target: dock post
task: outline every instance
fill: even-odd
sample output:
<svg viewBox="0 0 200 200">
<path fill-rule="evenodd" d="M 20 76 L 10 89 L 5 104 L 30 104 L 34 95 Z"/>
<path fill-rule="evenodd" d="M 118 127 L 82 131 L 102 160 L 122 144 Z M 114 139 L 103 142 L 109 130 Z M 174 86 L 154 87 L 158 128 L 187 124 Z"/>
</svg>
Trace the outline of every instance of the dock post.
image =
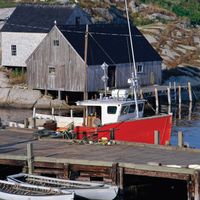
<svg viewBox="0 0 200 200">
<path fill-rule="evenodd" d="M 167 88 L 168 100 L 168 105 L 171 105 L 171 101 L 170 88 Z"/>
<path fill-rule="evenodd" d="M 36 127 L 36 118 L 31 118 L 30 121 L 30 128 L 31 128 L 35 129 Z"/>
<path fill-rule="evenodd" d="M 33 169 L 34 171 L 33 164 L 34 160 L 33 149 L 33 144 L 32 143 L 28 143 L 27 146 L 27 157 L 28 171 L 29 174 L 33 174 Z"/>
<path fill-rule="evenodd" d="M 65 165 L 64 163 L 64 178 L 67 178 L 68 180 L 69 176 L 69 172 L 70 164 L 66 163 Z"/>
<path fill-rule="evenodd" d="M 194 185 L 195 183 L 194 188 L 194 200 L 200 200 L 200 171 L 198 170 L 196 170 L 194 174 Z"/>
<path fill-rule="evenodd" d="M 179 131 L 178 134 L 178 145 L 179 147 L 183 147 L 184 145 L 184 137 L 182 131 Z"/>
<path fill-rule="evenodd" d="M 159 102 L 158 95 L 158 91 L 156 87 L 155 89 L 155 93 L 156 107 L 156 114 L 158 114 Z"/>
<path fill-rule="evenodd" d="M 181 86 L 179 84 L 178 88 L 178 92 L 179 96 L 178 94 L 179 98 L 179 103 L 180 105 L 182 100 L 181 95 Z"/>
<path fill-rule="evenodd" d="M 192 102 L 192 95 L 191 84 L 192 83 L 188 82 L 188 89 L 189 101 Z"/>
<path fill-rule="evenodd" d="M 176 104 L 176 82 L 174 82 L 174 100 Z"/>
<path fill-rule="evenodd" d="M 112 129 L 110 129 L 110 140 L 115 140 L 115 131 L 112 127 Z"/>
<path fill-rule="evenodd" d="M 160 143 L 160 134 L 158 130 L 155 130 L 154 133 L 154 143 L 155 145 L 159 145 Z"/>
<path fill-rule="evenodd" d="M 24 128 L 28 128 L 29 122 L 28 118 L 25 118 L 24 123 Z"/>
<path fill-rule="evenodd" d="M 123 190 L 124 186 L 124 169 L 125 168 L 121 167 L 119 169 L 119 186 L 120 190 Z"/>
<path fill-rule="evenodd" d="M 143 99 L 144 98 L 143 94 L 143 90 L 141 88 L 140 91 L 140 98 Z"/>
<path fill-rule="evenodd" d="M 117 185 L 117 173 L 118 169 L 117 171 L 118 167 L 118 163 L 113 163 L 112 166 L 111 170 L 111 174 L 112 184 Z"/>
<path fill-rule="evenodd" d="M 33 107 L 33 113 L 32 117 L 35 118 L 36 113 L 36 109 L 37 108 Z"/>
</svg>

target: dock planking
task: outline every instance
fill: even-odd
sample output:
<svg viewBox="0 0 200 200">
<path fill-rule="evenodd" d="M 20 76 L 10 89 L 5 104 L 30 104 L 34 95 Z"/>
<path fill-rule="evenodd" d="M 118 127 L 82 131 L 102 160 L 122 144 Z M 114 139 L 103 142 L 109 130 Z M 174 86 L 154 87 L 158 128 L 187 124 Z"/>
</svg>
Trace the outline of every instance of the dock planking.
<svg viewBox="0 0 200 200">
<path fill-rule="evenodd" d="M 28 171 L 27 144 L 32 142 L 33 148 L 33 154 L 30 161 L 33 165 L 34 173 L 41 174 L 52 174 L 69 178 L 72 172 L 79 172 L 78 176 L 86 179 L 97 176 L 98 177 L 103 177 L 102 180 L 107 180 L 114 184 L 116 184 L 123 188 L 124 181 L 123 180 L 125 175 L 132 175 L 182 180 L 186 181 L 188 192 L 192 191 L 190 195 L 191 199 L 195 196 L 195 200 L 199 199 L 199 181 L 200 174 L 198 169 L 189 168 L 190 165 L 200 165 L 200 150 L 196 149 L 184 148 L 169 146 L 151 145 L 147 144 L 131 143 L 120 142 L 114 145 L 90 144 L 78 144 L 71 141 L 56 139 L 45 139 L 35 140 L 32 133 L 36 130 L 13 128 L 9 128 L 0 131 L 0 163 L 1 165 L 5 164 L 13 166 L 21 166 Z"/>
</svg>

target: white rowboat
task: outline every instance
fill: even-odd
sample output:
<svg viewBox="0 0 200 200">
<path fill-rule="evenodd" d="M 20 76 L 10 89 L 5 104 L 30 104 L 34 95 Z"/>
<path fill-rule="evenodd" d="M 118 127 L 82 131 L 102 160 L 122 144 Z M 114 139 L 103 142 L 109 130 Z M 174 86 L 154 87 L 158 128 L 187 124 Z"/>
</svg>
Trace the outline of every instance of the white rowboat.
<svg viewBox="0 0 200 200">
<path fill-rule="evenodd" d="M 0 199 L 9 200 L 73 200 L 74 198 L 74 193 L 70 192 L 65 192 L 65 193 L 58 189 L 49 187 L 37 186 L 19 183 L 10 182 L 8 181 L 0 180 Z"/>
<path fill-rule="evenodd" d="M 89 199 L 96 200 L 111 200 L 115 198 L 117 196 L 118 192 L 118 188 L 117 186 L 113 186 L 106 184 L 97 183 L 89 182 L 77 181 L 67 180 L 55 178 L 27 174 L 23 173 L 7 176 L 7 180 L 12 182 L 28 184 L 35 185 L 40 185 L 49 187 L 58 188 L 63 192 L 73 192 L 76 194 L 75 195 Z"/>
</svg>

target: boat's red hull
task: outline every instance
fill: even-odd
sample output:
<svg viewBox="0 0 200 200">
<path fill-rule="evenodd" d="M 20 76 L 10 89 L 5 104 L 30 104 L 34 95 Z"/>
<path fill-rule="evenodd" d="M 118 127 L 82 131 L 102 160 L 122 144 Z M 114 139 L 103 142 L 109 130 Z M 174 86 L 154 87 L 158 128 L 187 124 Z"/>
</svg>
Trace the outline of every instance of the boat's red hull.
<svg viewBox="0 0 200 200">
<path fill-rule="evenodd" d="M 136 142 L 153 144 L 154 142 L 154 132 L 155 130 L 159 131 L 160 135 L 160 145 L 164 145 L 170 142 L 171 133 L 172 121 L 172 115 L 170 114 L 168 115 L 162 115 L 145 118 L 143 118 L 127 121 L 109 124 L 107 124 L 97 128 L 80 126 L 75 127 L 75 132 L 77 135 L 77 139 L 83 139 L 84 136 L 89 137 L 87 138 L 93 137 L 95 132 L 96 132 L 98 140 L 99 139 L 103 138 L 101 137 L 105 137 L 109 140 L 113 138 L 110 138 L 111 134 L 111 129 L 115 130 L 114 131 L 114 139 L 117 141 Z"/>
</svg>

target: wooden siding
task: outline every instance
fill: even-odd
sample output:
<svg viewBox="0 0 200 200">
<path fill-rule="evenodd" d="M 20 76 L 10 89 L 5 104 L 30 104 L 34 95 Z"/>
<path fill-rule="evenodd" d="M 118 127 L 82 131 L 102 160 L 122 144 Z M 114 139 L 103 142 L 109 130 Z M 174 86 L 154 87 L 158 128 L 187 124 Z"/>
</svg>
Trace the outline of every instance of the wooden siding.
<svg viewBox="0 0 200 200">
<path fill-rule="evenodd" d="M 32 54 L 27 61 L 28 81 L 29 87 L 37 89 L 57 90 L 66 91 L 83 91 L 84 87 L 84 79 L 83 74 L 84 62 L 80 56 L 76 52 L 73 48 L 66 40 L 60 32 L 55 26 L 52 30 L 45 38 L 36 50 Z M 59 46 L 54 46 L 54 40 L 59 40 Z M 54 68 L 56 69 L 52 73 L 49 72 Z"/>
<path fill-rule="evenodd" d="M 59 30 L 55 26 L 29 58 L 27 61 L 28 81 L 29 88 L 39 89 L 56 90 L 76 92 L 84 92 L 84 60 L 79 56 L 75 50 L 65 38 Z M 138 73 L 138 78 L 140 86 L 145 86 L 155 84 L 160 84 L 162 79 L 161 74 L 161 62 L 159 61 L 136 63 L 136 65 L 143 65 L 143 72 Z M 103 71 L 100 65 L 93 66 L 88 66 L 88 92 L 98 91 L 104 89 L 104 84 L 101 78 L 103 75 Z M 126 82 L 131 76 L 131 68 L 129 62 L 124 64 L 116 64 L 115 79 L 115 88 L 127 88 L 131 86 Z M 54 40 L 59 40 L 59 46 L 54 46 Z"/>
</svg>

